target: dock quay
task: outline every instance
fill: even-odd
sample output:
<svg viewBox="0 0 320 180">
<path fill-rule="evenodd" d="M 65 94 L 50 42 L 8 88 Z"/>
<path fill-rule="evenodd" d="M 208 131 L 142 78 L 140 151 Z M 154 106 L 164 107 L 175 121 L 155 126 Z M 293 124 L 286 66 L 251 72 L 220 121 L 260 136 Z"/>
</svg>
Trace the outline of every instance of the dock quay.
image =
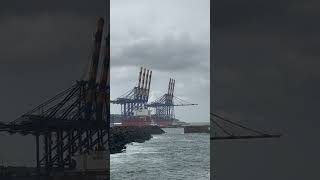
<svg viewBox="0 0 320 180">
<path fill-rule="evenodd" d="M 210 133 L 210 126 L 208 125 L 187 125 L 189 126 L 184 126 L 184 133 Z"/>
</svg>

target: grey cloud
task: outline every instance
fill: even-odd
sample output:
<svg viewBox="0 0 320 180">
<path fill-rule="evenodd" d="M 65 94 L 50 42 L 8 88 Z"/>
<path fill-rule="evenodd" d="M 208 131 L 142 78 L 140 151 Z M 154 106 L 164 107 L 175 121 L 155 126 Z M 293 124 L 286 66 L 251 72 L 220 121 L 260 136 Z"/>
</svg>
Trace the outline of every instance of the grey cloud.
<svg viewBox="0 0 320 180">
<path fill-rule="evenodd" d="M 111 20 L 112 25 L 111 30 L 111 69 L 122 67 L 136 67 L 136 70 L 128 68 L 129 74 L 133 71 L 138 74 L 139 66 L 145 66 L 149 69 L 153 70 L 153 76 L 151 86 L 151 91 L 166 93 L 169 77 L 175 78 L 177 83 L 183 84 L 183 88 L 176 87 L 175 95 L 179 97 L 188 97 L 189 101 L 200 104 L 198 107 L 184 107 L 176 109 L 176 117 L 184 121 L 209 121 L 209 86 L 208 82 L 209 78 L 209 6 L 210 1 L 206 0 L 201 1 L 187 0 L 182 2 L 178 0 L 155 1 L 143 0 L 135 1 L 111 1 L 111 10 L 112 13 Z M 120 77 L 112 81 L 111 94 L 114 98 L 133 87 L 128 86 L 128 82 L 135 82 L 137 79 L 137 75 L 129 75 L 125 84 Z"/>
<path fill-rule="evenodd" d="M 195 69 L 199 69 L 208 68 L 208 66 L 204 67 L 201 63 L 206 62 L 209 57 L 208 49 L 209 47 L 202 43 L 199 43 L 190 39 L 190 37 L 186 36 L 182 36 L 177 38 L 172 36 L 167 36 L 162 40 L 158 42 L 154 40 L 150 39 L 138 41 L 126 46 L 121 47 L 120 53 L 113 56 L 114 60 L 114 65 L 132 65 L 141 64 L 145 65 L 150 66 L 154 69 L 162 70 L 167 71 L 178 70 Z"/>
<path fill-rule="evenodd" d="M 104 1 L 39 1 L 21 1 L 9 0 L 0 2 L 0 52 L 1 56 L 0 63 L 0 80 L 2 84 L 0 96 L 1 121 L 11 121 L 35 106 L 73 84 L 82 74 L 85 70 L 87 62 L 90 58 L 90 47 L 97 17 L 105 15 Z M 134 2 L 138 4 L 133 7 L 126 6 L 134 1 L 112 1 L 113 8 L 120 5 L 121 13 L 113 15 L 111 23 L 112 38 L 117 37 L 116 42 L 111 42 L 111 46 L 123 49 L 122 54 L 111 59 L 111 68 L 130 66 L 128 76 L 111 75 L 112 93 L 123 93 L 137 80 L 139 66 L 147 66 L 160 74 L 154 74 L 152 90 L 162 92 L 166 90 L 169 77 L 174 77 L 179 82 L 190 88 L 186 90 L 177 88 L 177 94 L 185 96 L 202 105 L 200 109 L 190 108 L 190 112 L 177 111 L 178 117 L 184 120 L 195 121 L 199 120 L 203 121 L 208 120 L 207 115 L 209 113 L 208 86 L 203 86 L 203 93 L 199 94 L 197 84 L 189 82 L 191 76 L 209 80 L 209 54 L 208 49 L 209 45 L 196 40 L 203 27 L 207 27 L 202 36 L 207 39 L 209 27 L 209 22 L 198 19 L 194 22 L 197 27 L 192 26 L 188 23 L 196 17 L 209 16 L 208 9 L 195 12 L 194 8 L 198 3 L 180 6 L 180 0 L 174 3 L 170 0 L 163 6 L 161 1 L 151 7 L 144 3 Z M 2 147 L 0 154 L 10 154 L 7 159 L 11 161 L 30 162 L 33 158 L 33 142 L 31 138 L 27 140 L 23 137 L 1 137 L 1 142 L 6 145 Z M 153 11 L 166 12 L 165 16 L 159 13 L 149 16 L 142 14 L 133 17 L 139 17 L 139 21 L 129 19 L 132 15 L 140 13 L 144 8 L 148 13 Z M 172 30 L 176 33 L 186 32 L 190 33 L 190 38 L 186 37 L 175 39 L 170 37 Z M 149 38 L 149 40 L 136 45 L 137 49 L 126 42 Z M 27 143 L 31 147 L 25 147 L 26 158 L 22 158 L 20 150 Z M 186 18 L 180 16 L 181 8 L 186 12 L 192 9 L 193 13 L 186 13 Z M 169 34 L 168 38 L 160 41 L 163 31 L 169 29 L 165 34 Z M 125 6 L 125 13 L 121 12 Z M 161 53 L 168 54 L 164 57 Z M 203 1 L 207 5 L 209 1 Z M 203 9 L 203 5 L 197 9 Z M 169 51 L 165 51 L 167 45 Z M 124 25 L 119 27 L 115 24 Z"/>
</svg>

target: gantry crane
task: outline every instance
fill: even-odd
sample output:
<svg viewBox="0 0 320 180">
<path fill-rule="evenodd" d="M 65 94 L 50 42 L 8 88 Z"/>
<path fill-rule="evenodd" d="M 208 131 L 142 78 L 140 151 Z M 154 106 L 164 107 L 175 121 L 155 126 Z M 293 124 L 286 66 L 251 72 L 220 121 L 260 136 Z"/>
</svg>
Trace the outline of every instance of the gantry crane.
<svg viewBox="0 0 320 180">
<path fill-rule="evenodd" d="M 267 138 L 277 138 L 281 137 L 281 134 L 272 134 L 253 129 L 232 121 L 226 118 L 214 113 L 210 113 L 210 118 L 212 125 L 215 129 L 212 129 L 213 133 L 213 137 L 209 138 L 212 140 L 219 140 L 238 139 L 246 139 Z M 237 133 L 235 130 L 236 128 L 238 131 Z"/>
</svg>

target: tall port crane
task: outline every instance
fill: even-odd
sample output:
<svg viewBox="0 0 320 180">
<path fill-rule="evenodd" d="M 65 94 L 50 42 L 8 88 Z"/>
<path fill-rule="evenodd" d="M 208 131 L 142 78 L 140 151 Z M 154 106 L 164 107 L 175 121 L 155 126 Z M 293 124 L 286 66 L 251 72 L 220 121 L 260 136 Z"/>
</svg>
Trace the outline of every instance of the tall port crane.
<svg viewBox="0 0 320 180">
<path fill-rule="evenodd" d="M 281 137 L 281 134 L 272 134 L 253 129 L 248 127 L 232 121 L 226 118 L 214 113 L 210 113 L 210 119 L 214 129 L 212 129 L 213 133 L 213 137 L 209 138 L 212 140 L 221 140 L 242 139 L 247 139 L 266 138 L 277 138 Z"/>
<path fill-rule="evenodd" d="M 166 93 L 152 102 L 148 103 L 149 99 L 150 90 L 152 74 L 152 71 L 142 67 L 141 66 L 139 74 L 139 80 L 137 86 L 130 90 L 114 100 L 109 101 L 113 104 L 117 104 L 121 106 L 121 113 L 120 118 L 123 120 L 129 120 L 134 114 L 134 110 L 143 109 L 149 109 L 151 108 L 155 110 L 155 112 L 152 116 L 152 119 L 159 122 L 158 126 L 160 122 L 166 122 L 165 126 L 166 125 L 170 125 L 175 118 L 174 107 L 177 106 L 192 106 L 197 104 L 190 103 L 178 97 L 174 96 L 175 80 L 170 77 L 167 93 Z"/>
<path fill-rule="evenodd" d="M 108 142 L 109 138 L 109 129 L 110 125 L 109 108 L 110 82 L 109 78 L 110 68 L 110 30 L 109 19 L 106 24 L 103 18 L 98 18 L 96 29 L 94 36 L 93 52 L 91 59 L 91 65 L 89 70 L 88 79 L 76 81 L 74 85 L 26 113 L 17 119 L 6 124 L 0 124 L 0 131 L 5 131 L 11 133 L 19 133 L 25 135 L 29 134 L 34 135 L 36 142 L 36 162 L 38 174 L 49 174 L 53 171 L 62 171 L 74 168 L 75 163 L 72 159 L 73 156 L 78 154 L 87 153 L 95 149 L 99 149 L 105 151 L 109 150 Z M 100 58 L 103 33 L 105 24 L 108 27 L 105 32 L 106 35 L 103 60 L 101 70 L 100 79 L 98 79 L 98 67 Z"/>
<path fill-rule="evenodd" d="M 146 105 L 149 99 L 151 81 L 152 75 L 152 71 L 148 69 L 141 67 L 139 74 L 139 78 L 138 85 L 136 86 L 132 89 L 127 92 L 116 99 L 114 100 L 109 101 L 114 104 L 119 104 L 121 107 L 121 114 L 123 118 L 128 118 L 133 115 L 133 111 L 136 109 L 146 108 Z"/>
<path fill-rule="evenodd" d="M 154 113 L 153 118 L 158 124 L 165 123 L 162 125 L 172 125 L 170 124 L 175 118 L 174 106 L 192 106 L 197 105 L 199 104 L 190 103 L 182 99 L 175 96 L 174 97 L 175 79 L 171 78 L 170 77 L 169 81 L 167 93 L 166 93 L 152 102 L 148 104 L 147 103 L 147 107 L 154 108 L 155 110 L 155 115 Z"/>
<path fill-rule="evenodd" d="M 213 142 L 214 141 L 231 140 L 252 139 L 271 138 L 278 138 L 282 136 L 281 134 L 275 134 L 269 133 L 254 129 L 248 127 L 232 121 L 215 113 L 210 113 L 211 128 L 212 127 L 214 127 L 210 130 L 211 132 L 210 142 L 211 150 L 211 172 L 213 177 L 213 154 L 212 152 L 214 147 Z"/>
</svg>

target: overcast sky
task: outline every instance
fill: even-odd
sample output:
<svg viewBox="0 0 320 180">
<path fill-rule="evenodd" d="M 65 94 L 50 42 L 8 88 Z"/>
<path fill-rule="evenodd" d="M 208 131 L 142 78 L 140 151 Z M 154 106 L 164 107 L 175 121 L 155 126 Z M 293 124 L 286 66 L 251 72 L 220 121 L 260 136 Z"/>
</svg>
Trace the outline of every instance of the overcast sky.
<svg viewBox="0 0 320 180">
<path fill-rule="evenodd" d="M 183 99 L 189 102 L 199 104 L 199 106 L 181 107 L 176 107 L 176 118 L 189 122 L 209 122 L 210 88 L 210 58 L 209 54 L 210 42 L 210 7 L 209 0 L 186 0 L 182 2 L 179 0 L 122 0 L 118 1 L 111 1 L 111 99 L 115 99 L 134 87 L 138 81 L 138 74 L 141 66 L 145 67 L 153 71 L 151 84 L 150 101 L 162 96 L 167 90 L 170 77 L 176 80 L 175 96 Z M 119 112 L 119 106 L 112 106 L 112 112 Z"/>
<path fill-rule="evenodd" d="M 320 99 L 319 48 L 319 2 L 315 1 L 239 0 L 215 0 L 211 10 L 215 15 L 211 35 L 213 41 L 211 45 L 212 66 L 211 71 L 212 99 L 211 110 L 255 128 L 273 131 L 281 131 L 285 136 L 276 140 L 258 140 L 214 143 L 214 154 L 216 178 L 225 180 L 254 179 L 264 180 L 277 179 L 299 180 L 304 179 L 317 179 L 320 147 L 318 141 L 320 123 L 318 111 Z M 74 83 L 81 76 L 90 57 L 90 47 L 97 16 L 104 16 L 104 1 L 71 0 L 67 1 L 45 1 L 39 0 L 29 1 L 7 0 L 0 3 L 0 80 L 2 84 L 0 92 L 1 121 L 10 121 Z M 151 89 L 158 95 L 166 91 L 169 78 L 176 78 L 176 96 L 187 97 L 190 102 L 201 104 L 196 108 L 180 108 L 176 115 L 182 120 L 193 121 L 196 114 L 201 117 L 201 121 L 207 117 L 208 112 L 206 104 L 209 99 L 208 72 L 210 63 L 206 60 L 208 44 L 208 23 L 209 1 L 195 0 L 191 2 L 183 0 L 184 4 L 177 4 L 183 1 L 151 1 L 144 3 L 120 0 L 112 2 L 112 30 L 112 74 L 111 85 L 119 89 L 111 92 L 114 98 L 133 87 L 138 77 L 139 66 L 145 66 L 154 71 Z M 32 140 L 27 138 L 10 137 L 0 135 L 1 144 L 0 157 L 5 163 L 10 162 L 28 163 L 34 159 Z M 183 110 L 189 113 L 186 118 L 183 114 Z"/>
<path fill-rule="evenodd" d="M 29 1 L 7 0 L 0 2 L 0 81 L 2 85 L 0 91 L 0 115 L 1 121 L 7 122 L 15 119 L 27 111 L 75 83 L 87 71 L 87 67 L 91 54 L 92 39 L 96 23 L 99 16 L 105 17 L 106 11 L 106 5 L 104 0 L 86 1 L 87 0 L 50 1 L 35 0 Z M 171 77 L 176 79 L 176 85 L 175 94 L 193 103 L 199 103 L 198 107 L 186 107 L 177 109 L 177 118 L 187 121 L 208 121 L 209 116 L 209 1 L 184 1 L 184 5 L 179 1 L 135 1 L 135 4 L 128 0 L 111 1 L 111 16 L 111 97 L 114 98 L 132 88 L 137 80 L 140 66 L 145 66 L 153 71 L 151 90 L 152 99 L 167 91 L 168 82 Z M 2 145 L 0 149 L 0 158 L 4 163 L 17 164 L 27 164 L 35 160 L 33 137 L 12 136 L 1 134 L 0 139 Z"/>
</svg>

